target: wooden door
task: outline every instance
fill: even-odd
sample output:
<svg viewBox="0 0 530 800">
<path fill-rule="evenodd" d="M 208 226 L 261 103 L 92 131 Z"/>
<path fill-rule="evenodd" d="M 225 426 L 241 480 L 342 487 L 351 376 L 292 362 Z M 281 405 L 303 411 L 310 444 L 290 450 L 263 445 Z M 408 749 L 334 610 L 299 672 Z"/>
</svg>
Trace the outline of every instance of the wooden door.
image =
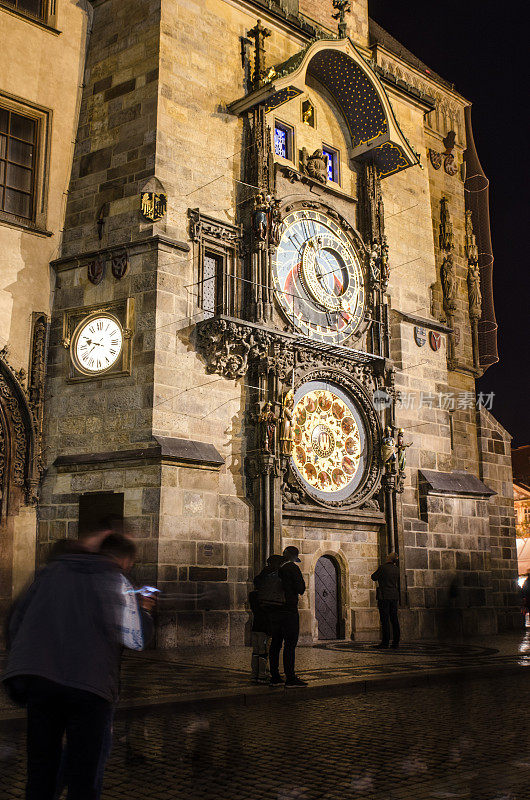
<svg viewBox="0 0 530 800">
<path fill-rule="evenodd" d="M 323 556 L 318 561 L 315 568 L 315 610 L 318 627 L 318 639 L 337 639 L 339 635 L 339 594 L 338 571 L 336 563 L 331 557 Z"/>
</svg>

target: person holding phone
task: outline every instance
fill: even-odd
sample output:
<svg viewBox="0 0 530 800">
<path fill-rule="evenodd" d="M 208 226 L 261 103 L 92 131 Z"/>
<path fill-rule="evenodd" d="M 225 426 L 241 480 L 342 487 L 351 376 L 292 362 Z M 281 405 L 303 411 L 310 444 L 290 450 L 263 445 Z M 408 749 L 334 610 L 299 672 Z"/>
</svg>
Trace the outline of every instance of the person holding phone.
<svg viewBox="0 0 530 800">
<path fill-rule="evenodd" d="M 112 533 L 104 539 L 99 553 L 67 553 L 57 557 L 40 571 L 32 585 L 16 607 L 10 619 L 10 648 L 3 680 L 12 699 L 27 706 L 27 773 L 26 800 L 50 800 L 57 792 L 64 734 L 66 738 L 64 782 L 68 785 L 69 800 L 96 800 L 100 797 L 104 767 L 110 748 L 113 712 L 118 696 L 121 653 L 123 646 L 143 650 L 153 633 L 154 627 L 149 612 L 154 606 L 155 599 L 127 593 L 130 585 L 124 574 L 133 566 L 136 548 L 133 542 L 122 534 Z"/>
</svg>

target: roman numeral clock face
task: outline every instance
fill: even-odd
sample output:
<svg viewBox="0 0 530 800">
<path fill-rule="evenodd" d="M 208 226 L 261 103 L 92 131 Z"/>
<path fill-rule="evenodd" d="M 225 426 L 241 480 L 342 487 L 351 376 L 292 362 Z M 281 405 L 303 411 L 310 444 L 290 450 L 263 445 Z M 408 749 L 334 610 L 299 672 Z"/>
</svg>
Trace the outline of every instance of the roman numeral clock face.
<svg viewBox="0 0 530 800">
<path fill-rule="evenodd" d="M 337 222 L 322 212 L 304 209 L 289 213 L 282 222 L 280 242 L 273 259 L 273 278 L 278 301 L 284 313 L 295 329 L 317 341 L 340 344 L 356 331 L 363 319 L 365 295 L 363 274 L 358 257 L 350 241 Z"/>
<path fill-rule="evenodd" d="M 113 315 L 100 313 L 82 321 L 77 328 L 72 339 L 71 355 L 75 368 L 86 375 L 95 375 L 107 372 L 114 366 L 120 357 L 123 345 L 123 331 L 120 323 Z"/>
</svg>

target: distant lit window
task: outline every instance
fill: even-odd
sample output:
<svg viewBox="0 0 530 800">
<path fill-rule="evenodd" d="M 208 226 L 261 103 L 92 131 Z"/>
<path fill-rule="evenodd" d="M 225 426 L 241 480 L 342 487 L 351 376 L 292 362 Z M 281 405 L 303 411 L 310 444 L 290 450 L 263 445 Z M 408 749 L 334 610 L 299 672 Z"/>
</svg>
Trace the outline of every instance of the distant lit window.
<svg viewBox="0 0 530 800">
<path fill-rule="evenodd" d="M 39 19 L 44 19 L 46 15 L 46 0 L 3 0 L 3 2 L 14 7 L 21 12 L 30 15 Z"/>
<path fill-rule="evenodd" d="M 291 127 L 277 121 L 275 124 L 274 133 L 274 146 L 275 154 L 283 158 L 291 160 L 292 159 L 293 137 L 293 131 Z"/>
<path fill-rule="evenodd" d="M 332 182 L 339 183 L 339 167 L 338 152 L 330 147 L 324 146 L 323 149 L 323 153 L 328 156 L 328 180 Z"/>
<path fill-rule="evenodd" d="M 38 129 L 38 120 L 28 117 L 5 108 L 0 108 L 0 211 L 28 220 L 33 219 L 34 213 L 36 157 Z"/>
</svg>

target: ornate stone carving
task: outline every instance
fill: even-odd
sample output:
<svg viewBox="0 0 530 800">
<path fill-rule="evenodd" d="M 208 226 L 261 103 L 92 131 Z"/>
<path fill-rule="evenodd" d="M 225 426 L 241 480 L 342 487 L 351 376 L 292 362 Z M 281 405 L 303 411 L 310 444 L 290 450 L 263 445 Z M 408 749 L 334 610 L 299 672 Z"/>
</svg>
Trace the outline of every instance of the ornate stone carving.
<svg viewBox="0 0 530 800">
<path fill-rule="evenodd" d="M 438 170 L 441 168 L 443 157 L 441 153 L 432 149 L 429 149 L 429 158 L 434 169 Z"/>
<path fill-rule="evenodd" d="M 392 429 L 389 425 L 385 430 L 385 435 L 381 444 L 381 460 L 386 474 L 387 473 L 392 473 L 396 472 L 397 456 L 396 442 L 392 432 Z"/>
<path fill-rule="evenodd" d="M 480 282 L 480 272 L 478 264 L 478 249 L 473 229 L 471 210 L 466 210 L 466 221 L 465 225 L 466 229 L 465 250 L 468 261 L 468 273 L 467 277 L 468 289 L 469 311 L 470 319 L 475 320 L 480 319 L 482 311 L 482 298 Z"/>
<path fill-rule="evenodd" d="M 470 262 L 468 268 L 467 281 L 468 285 L 469 313 L 471 319 L 479 320 L 482 313 L 482 297 L 480 285 L 480 272 L 478 264 Z"/>
<path fill-rule="evenodd" d="M 328 182 L 328 157 L 321 148 L 317 148 L 311 156 L 304 146 L 301 151 L 300 162 L 300 168 L 302 173 L 324 184 Z"/>
<path fill-rule="evenodd" d="M 456 309 L 456 302 L 458 285 L 458 281 L 456 273 L 456 268 L 454 264 L 452 253 L 448 252 L 443 261 L 441 272 L 441 276 L 444 304 L 444 308 L 448 314 L 453 314 Z"/>
<path fill-rule="evenodd" d="M 196 331 L 196 337 L 197 347 L 207 362 L 207 371 L 211 373 L 216 372 L 230 379 L 236 379 L 244 376 L 247 371 L 249 358 L 265 354 L 270 340 L 270 335 L 259 329 L 253 329 L 241 324 L 220 318 L 214 318 L 198 325 Z"/>
<path fill-rule="evenodd" d="M 255 53 L 254 68 L 252 78 L 252 85 L 254 89 L 259 87 L 267 78 L 267 70 L 266 65 L 264 40 L 271 36 L 272 31 L 263 26 L 259 18 L 256 25 L 246 34 L 249 38 L 254 40 Z"/>
<path fill-rule="evenodd" d="M 259 437 L 259 442 L 261 450 L 272 455 L 276 455 L 276 436 L 279 418 L 274 411 L 271 402 L 266 402 L 258 418 L 258 422 L 260 434 Z"/>
<path fill-rule="evenodd" d="M 333 8 L 337 10 L 338 13 L 332 14 L 332 18 L 338 20 L 338 32 L 339 38 L 346 38 L 347 24 L 345 20 L 345 14 L 351 12 L 351 5 L 349 0 L 333 0 Z"/>
<path fill-rule="evenodd" d="M 242 235 L 241 228 L 212 218 L 203 214 L 197 209 L 188 209 L 188 215 L 190 222 L 190 236 L 193 241 L 199 243 L 203 237 L 207 237 L 231 244 L 236 245 L 241 242 Z"/>
<path fill-rule="evenodd" d="M 39 479 L 37 442 L 38 438 L 36 422 L 27 393 L 22 383 L 25 374 L 23 370 L 16 372 L 9 366 L 7 349 L 5 346 L 0 352 L 0 415 L 1 439 L 0 468 L 3 478 L 4 490 L 0 480 L 0 489 L 2 496 L 11 486 L 23 489 L 26 503 L 34 503 Z M 2 497 L 3 512 L 5 512 L 5 504 Z M 10 454 L 8 459 L 5 454 Z"/>
<path fill-rule="evenodd" d="M 284 397 L 282 405 L 282 413 L 280 427 L 280 454 L 287 457 L 291 455 L 293 449 L 292 430 L 293 407 L 294 403 L 294 396 L 292 391 L 288 391 Z"/>
<path fill-rule="evenodd" d="M 453 228 L 450 216 L 448 200 L 444 195 L 440 200 L 441 209 L 440 213 L 439 236 L 439 245 L 441 250 L 449 251 L 453 249 L 454 245 L 454 237 Z"/>
<path fill-rule="evenodd" d="M 268 225 L 268 204 L 265 200 L 263 193 L 258 193 L 254 199 L 253 224 L 253 230 L 255 238 L 259 241 L 265 241 L 267 237 Z"/>
<path fill-rule="evenodd" d="M 124 277 L 127 271 L 128 267 L 128 256 L 127 251 L 124 251 L 120 253 L 113 254 L 111 260 L 111 271 L 115 279 L 119 280 Z"/>
<path fill-rule="evenodd" d="M 87 276 L 89 281 L 95 285 L 98 285 L 103 280 L 105 269 L 105 260 L 103 256 L 99 255 L 88 263 L 87 268 Z"/>
</svg>

